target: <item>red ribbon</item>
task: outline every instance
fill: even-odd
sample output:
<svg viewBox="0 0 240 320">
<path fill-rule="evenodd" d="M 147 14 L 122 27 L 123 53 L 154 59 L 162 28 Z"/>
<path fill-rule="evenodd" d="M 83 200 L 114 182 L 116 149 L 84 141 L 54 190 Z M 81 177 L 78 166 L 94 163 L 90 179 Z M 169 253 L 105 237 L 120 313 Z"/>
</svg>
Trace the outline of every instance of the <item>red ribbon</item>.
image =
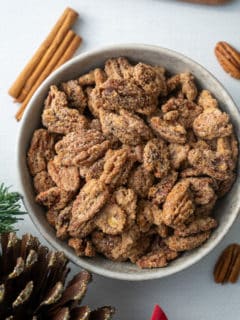
<svg viewBox="0 0 240 320">
<path fill-rule="evenodd" d="M 155 305 L 152 315 L 151 320 L 168 320 L 168 319 L 164 312 L 160 307 L 159 305 Z"/>
</svg>

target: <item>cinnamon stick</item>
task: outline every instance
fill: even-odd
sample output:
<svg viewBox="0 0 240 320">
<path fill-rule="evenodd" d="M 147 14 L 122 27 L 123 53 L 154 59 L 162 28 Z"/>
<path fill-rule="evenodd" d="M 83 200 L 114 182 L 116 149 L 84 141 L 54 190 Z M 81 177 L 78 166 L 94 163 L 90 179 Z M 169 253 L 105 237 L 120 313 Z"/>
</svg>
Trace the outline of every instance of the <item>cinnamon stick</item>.
<svg viewBox="0 0 240 320">
<path fill-rule="evenodd" d="M 61 31 L 61 36 L 65 35 L 75 21 L 78 15 L 79 14 L 70 8 L 66 8 L 62 15 L 54 26 L 50 33 L 37 50 L 34 55 L 24 68 L 19 75 L 16 80 L 10 88 L 8 92 L 12 97 L 17 98 L 20 94 L 26 82 L 31 75 L 33 71 L 39 63 L 57 35 Z"/>
<path fill-rule="evenodd" d="M 69 30 L 65 38 L 58 48 L 54 55 L 49 62 L 39 77 L 31 88 L 19 109 L 16 115 L 16 119 L 19 121 L 22 117 L 24 111 L 28 103 L 36 90 L 39 86 L 51 72 L 70 58 L 71 58 L 74 53 L 80 44 L 82 39 L 71 30 Z"/>
<path fill-rule="evenodd" d="M 54 69 L 55 70 L 60 66 L 70 59 L 73 55 L 81 43 L 82 42 L 82 38 L 77 35 L 76 34 L 71 44 L 65 52 L 64 54 L 59 61 Z"/>
</svg>

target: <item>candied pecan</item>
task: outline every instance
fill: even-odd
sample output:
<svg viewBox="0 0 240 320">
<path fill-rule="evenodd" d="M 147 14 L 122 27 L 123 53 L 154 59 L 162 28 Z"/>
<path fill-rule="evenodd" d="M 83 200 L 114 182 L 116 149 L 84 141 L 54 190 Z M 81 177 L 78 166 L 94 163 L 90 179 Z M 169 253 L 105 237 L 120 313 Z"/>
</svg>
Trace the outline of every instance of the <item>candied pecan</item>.
<svg viewBox="0 0 240 320">
<path fill-rule="evenodd" d="M 218 187 L 216 191 L 218 198 L 220 198 L 227 194 L 231 189 L 233 184 L 236 179 L 236 174 L 234 173 L 230 173 L 228 177 L 224 180 L 218 181 Z"/>
<path fill-rule="evenodd" d="M 107 235 L 100 231 L 96 231 L 91 234 L 91 238 L 94 245 L 97 251 L 97 252 L 101 253 L 109 259 L 111 260 L 120 261 L 126 261 L 127 257 L 122 255 L 122 254 L 119 249 L 121 248 L 122 240 L 120 235 Z M 113 250 L 115 249 L 114 256 L 113 254 Z"/>
<path fill-rule="evenodd" d="M 127 255 L 129 259 L 132 263 L 136 263 L 136 262 L 140 257 L 146 253 L 150 245 L 150 242 L 151 238 L 147 236 L 142 235 L 132 247 L 128 250 Z"/>
<path fill-rule="evenodd" d="M 167 238 L 165 237 L 169 236 L 169 234 L 170 228 L 162 222 L 162 223 L 156 226 L 155 229 L 158 235 L 162 238 Z"/>
<path fill-rule="evenodd" d="M 79 132 L 72 132 L 68 134 L 61 140 L 55 145 L 55 149 L 63 166 L 81 166 L 90 165 L 100 158 L 102 158 L 109 147 L 109 141 L 105 140 L 105 139 L 101 132 L 100 132 L 93 129 L 89 130 L 83 130 Z"/>
<path fill-rule="evenodd" d="M 205 150 L 211 150 L 212 148 L 215 149 L 214 143 L 215 145 L 215 140 L 213 141 L 209 141 L 207 142 L 203 140 L 199 139 L 198 140 L 189 142 L 189 146 L 194 149 Z"/>
<path fill-rule="evenodd" d="M 157 96 L 148 94 L 139 86 L 133 81 L 123 79 L 119 79 L 109 78 L 104 83 L 97 87 L 92 90 L 90 94 L 90 98 L 92 107 L 96 112 L 102 108 L 106 110 L 118 111 L 122 109 L 143 114 L 148 115 L 155 111 L 157 106 Z"/>
<path fill-rule="evenodd" d="M 98 180 L 92 179 L 87 182 L 83 187 L 73 203 L 72 216 L 70 223 L 69 230 L 71 232 L 77 232 L 78 227 L 82 225 L 85 222 L 93 218 L 100 210 L 104 206 L 107 201 L 109 197 L 109 193 L 108 189 L 105 184 Z"/>
<path fill-rule="evenodd" d="M 120 58 L 109 59 L 106 61 L 105 66 L 105 71 L 107 75 L 109 78 L 118 79 L 130 79 L 132 76 L 133 71 L 133 67 L 126 58 L 122 57 L 118 57 Z"/>
<path fill-rule="evenodd" d="M 82 223 L 83 224 L 79 224 L 76 230 L 71 227 L 71 225 L 68 226 L 68 231 L 71 236 L 81 238 L 81 239 L 85 238 L 91 234 L 96 228 L 96 226 L 94 218 L 87 221 Z"/>
<path fill-rule="evenodd" d="M 92 129 L 100 132 L 102 131 L 101 124 L 100 120 L 98 119 L 94 119 L 90 122 L 89 127 L 89 129 Z"/>
<path fill-rule="evenodd" d="M 190 181 L 184 180 L 177 183 L 168 194 L 165 202 L 163 205 L 162 219 L 165 224 L 171 226 L 176 226 L 183 223 L 190 217 L 191 217 L 194 211 L 195 207 L 193 200 L 193 196 L 190 187 Z"/>
<path fill-rule="evenodd" d="M 161 95 L 165 96 L 167 93 L 167 87 L 162 67 L 160 70 L 158 67 L 153 67 L 147 64 L 141 63 L 140 61 L 133 69 L 133 75 L 134 79 L 139 86 L 141 86 L 144 91 L 150 95 Z"/>
<path fill-rule="evenodd" d="M 126 214 L 126 228 L 128 228 L 132 226 L 135 221 L 136 217 L 137 197 L 137 196 L 133 190 L 122 187 L 121 187 L 115 191 L 113 195 L 113 197 L 116 202 L 122 209 Z"/>
<path fill-rule="evenodd" d="M 172 250 L 179 252 L 184 251 L 188 251 L 198 247 L 208 239 L 210 235 L 210 231 L 206 231 L 206 232 L 199 233 L 195 235 L 186 237 L 182 237 L 174 235 L 169 237 L 165 239 L 164 240 L 168 247 Z"/>
<path fill-rule="evenodd" d="M 131 145 L 129 149 L 130 157 L 131 158 L 132 158 L 137 161 L 141 163 L 143 162 L 143 156 L 144 146 L 140 144 L 141 145 L 132 146 Z M 123 146 L 125 146 L 124 144 Z"/>
<path fill-rule="evenodd" d="M 45 206 L 50 208 L 54 207 L 54 210 L 59 210 L 65 207 L 68 202 L 70 201 L 73 196 L 73 192 L 69 192 L 59 188 L 60 187 L 53 187 L 45 191 L 39 193 L 36 198 L 36 201 L 41 204 Z"/>
<path fill-rule="evenodd" d="M 202 205 L 197 205 L 194 213 L 194 217 L 192 217 L 192 221 L 190 218 L 188 222 L 190 223 L 191 222 L 195 219 L 193 218 L 198 218 L 207 217 L 211 214 L 214 207 L 216 203 L 217 197 L 216 195 L 211 201 L 206 204 Z"/>
<path fill-rule="evenodd" d="M 189 151 L 188 158 L 189 163 L 202 174 L 208 175 L 218 180 L 225 180 L 228 178 L 229 174 L 228 167 L 228 163 L 223 159 L 216 152 L 209 150 L 205 150 L 193 149 Z"/>
<path fill-rule="evenodd" d="M 236 168 L 237 163 L 238 159 L 238 153 L 239 155 L 238 148 L 238 142 L 234 133 L 228 138 L 230 139 L 230 143 L 232 152 L 232 157 L 233 165 L 232 170 Z"/>
<path fill-rule="evenodd" d="M 138 259 L 136 263 L 138 267 L 143 268 L 158 268 L 167 266 L 168 263 L 167 260 L 166 256 L 163 250 L 159 249 L 161 250 L 150 252 Z"/>
<path fill-rule="evenodd" d="M 126 215 L 125 213 L 119 205 L 110 200 L 100 211 L 95 219 L 95 223 L 97 227 L 105 233 L 107 234 L 114 235 L 120 234 L 123 230 L 125 226 L 126 222 Z"/>
<path fill-rule="evenodd" d="M 89 166 L 80 166 L 79 171 L 81 176 L 87 180 L 85 181 L 88 181 L 92 179 L 99 179 L 101 175 L 103 172 L 105 160 L 106 159 L 102 158 L 98 160 L 91 165 Z"/>
<path fill-rule="evenodd" d="M 152 173 L 145 170 L 146 169 L 142 166 L 144 165 L 140 165 L 136 168 L 131 171 L 128 181 L 128 186 L 136 192 L 139 196 L 143 197 L 143 198 L 147 196 L 149 189 L 152 186 L 154 181 L 154 177 Z"/>
<path fill-rule="evenodd" d="M 136 145 L 140 144 L 144 141 L 148 140 L 152 137 L 152 133 L 148 126 L 144 122 L 140 117 L 136 116 L 125 110 L 120 110 L 120 114 L 109 112 L 100 109 L 100 119 L 102 126 L 103 133 L 107 135 L 112 134 L 120 140 L 123 144 Z"/>
<path fill-rule="evenodd" d="M 187 225 L 182 225 L 177 227 L 174 231 L 174 235 L 176 236 L 185 237 L 202 232 L 211 230 L 212 229 L 217 227 L 217 222 L 214 218 L 210 217 L 206 217 L 202 218 L 199 218 Z"/>
<path fill-rule="evenodd" d="M 51 226 L 54 228 L 56 227 L 56 220 L 59 213 L 59 211 L 57 210 L 52 209 L 54 208 L 50 208 L 46 213 L 46 218 L 48 222 L 50 225 Z"/>
<path fill-rule="evenodd" d="M 78 110 L 72 109 L 65 107 L 59 107 L 55 106 L 57 107 L 45 109 L 43 112 L 42 117 L 42 121 L 43 125 L 49 130 L 47 131 L 60 134 L 66 134 L 70 132 L 77 131 L 87 127 L 88 123 L 87 118 L 83 115 L 80 114 Z"/>
<path fill-rule="evenodd" d="M 56 231 L 56 236 L 59 238 L 64 240 L 65 239 L 69 236 L 68 231 L 69 223 L 71 218 L 72 204 L 71 202 L 69 205 L 68 205 L 60 211 L 56 217 L 55 225 Z"/>
<path fill-rule="evenodd" d="M 122 175 L 125 169 L 124 167 L 127 162 L 128 158 L 128 149 L 126 148 L 121 148 L 123 149 L 113 150 L 109 149 L 107 152 L 105 159 L 104 168 L 103 172 L 100 177 L 100 180 L 106 184 L 117 185 L 122 177 Z"/>
<path fill-rule="evenodd" d="M 87 97 L 87 102 L 88 108 L 92 115 L 97 118 L 99 117 L 99 111 L 101 107 L 102 106 L 96 103 L 94 98 L 92 98 L 96 96 L 92 95 L 93 89 L 92 87 L 88 87 L 85 89 L 85 93 Z"/>
<path fill-rule="evenodd" d="M 54 157 L 54 140 L 53 136 L 44 129 L 39 129 L 34 131 L 30 147 L 28 151 L 27 158 L 28 165 L 30 172 L 33 176 L 47 168 L 47 163 L 50 159 Z"/>
<path fill-rule="evenodd" d="M 58 90 L 57 86 L 53 85 L 51 87 L 50 85 L 50 90 L 49 90 L 47 98 L 45 99 L 44 106 L 44 110 L 53 108 L 63 108 L 68 106 L 67 98 L 65 93 L 62 91 Z"/>
<path fill-rule="evenodd" d="M 153 224 L 160 225 L 161 225 L 162 220 L 161 216 L 162 214 L 162 210 L 158 208 L 158 206 L 151 203 L 151 202 L 143 200 L 140 200 L 138 206 L 137 215 L 137 219 L 136 221 L 139 228 L 141 232 L 145 233 L 148 232 Z"/>
<path fill-rule="evenodd" d="M 68 103 L 69 106 L 74 108 L 78 109 L 81 114 L 82 114 L 87 104 L 87 100 L 82 88 L 77 80 L 71 80 L 67 82 L 61 84 L 61 86 L 66 95 Z"/>
<path fill-rule="evenodd" d="M 167 266 L 168 262 L 171 260 L 175 259 L 178 255 L 178 253 L 174 250 L 169 249 L 166 245 L 162 244 L 155 246 L 150 252 L 143 256 L 138 260 L 137 261 L 137 265 L 141 268 L 152 268 L 163 267 Z"/>
<path fill-rule="evenodd" d="M 213 185 L 213 181 L 211 178 L 199 177 L 192 177 L 186 179 L 190 182 L 190 186 L 192 193 L 193 191 L 194 200 L 197 205 L 204 205 L 212 201 L 215 197 L 215 192 L 212 186 Z"/>
<path fill-rule="evenodd" d="M 169 93 L 170 92 L 175 90 L 180 87 L 181 87 L 181 91 L 186 98 L 190 101 L 194 101 L 196 99 L 198 92 L 196 86 L 194 82 L 194 76 L 189 73 L 183 73 L 175 75 L 174 76 L 167 80 L 167 85 Z"/>
<path fill-rule="evenodd" d="M 144 233 L 149 231 L 153 223 L 152 206 L 152 205 L 150 202 L 142 200 L 140 200 L 138 204 L 137 217 L 136 221 L 139 228 L 141 232 L 145 232 Z M 158 209 L 156 206 L 155 207 Z"/>
<path fill-rule="evenodd" d="M 73 160 L 73 163 L 77 166 L 86 165 L 90 165 L 100 158 L 105 155 L 106 152 L 109 148 L 110 144 L 108 140 L 107 140 L 95 145 L 88 149 L 83 151 L 75 156 Z"/>
<path fill-rule="evenodd" d="M 196 118 L 193 123 L 193 129 L 195 134 L 199 137 L 205 139 L 212 139 L 220 137 L 224 137 L 228 136 L 232 134 L 232 125 L 229 121 L 229 116 L 224 112 L 223 112 L 216 108 L 208 108 Z"/>
<path fill-rule="evenodd" d="M 187 129 L 192 127 L 194 119 L 199 115 L 202 113 L 202 107 L 186 99 L 178 98 L 170 98 L 166 103 L 162 105 L 161 110 L 163 111 L 164 115 L 164 119 L 167 117 L 168 113 L 174 112 L 174 116 L 173 120 L 175 120 L 180 124 Z M 169 119 L 171 120 L 171 116 Z"/>
<path fill-rule="evenodd" d="M 210 108 L 218 108 L 218 104 L 217 100 L 213 98 L 212 94 L 207 90 L 202 90 L 199 96 L 198 101 L 199 107 L 200 105 L 203 109 L 204 110 Z"/>
<path fill-rule="evenodd" d="M 123 256 L 128 257 L 128 256 L 131 252 L 132 249 L 135 245 L 137 241 L 141 238 L 141 234 L 139 228 L 136 226 L 134 226 L 132 227 L 126 231 L 123 232 L 121 236 L 121 242 L 119 247 L 117 247 L 113 248 L 112 253 L 113 258 L 116 258 L 120 256 L 125 257 Z"/>
<path fill-rule="evenodd" d="M 174 143 L 170 143 L 168 147 L 171 164 L 174 169 L 179 169 L 183 163 L 187 160 L 188 153 L 190 149 L 190 147 L 188 144 L 184 145 Z"/>
<path fill-rule="evenodd" d="M 203 174 L 201 170 L 194 168 L 189 167 L 180 172 L 180 176 L 183 178 L 191 177 L 195 177 L 202 176 Z"/>
<path fill-rule="evenodd" d="M 149 189 L 148 196 L 152 201 L 155 204 L 159 205 L 163 203 L 165 201 L 168 194 L 171 190 L 176 182 L 178 175 L 178 173 L 174 171 L 171 171 L 166 177 L 162 178 L 158 184 L 154 185 Z"/>
<path fill-rule="evenodd" d="M 96 252 L 91 241 L 85 239 L 71 238 L 68 241 L 68 245 L 73 248 L 77 256 L 79 256 L 94 257 L 96 254 Z"/>
<path fill-rule="evenodd" d="M 219 157 L 227 162 L 230 170 L 234 170 L 236 165 L 236 161 L 238 153 L 238 147 L 233 145 L 236 149 L 236 153 L 237 151 L 236 155 L 234 154 L 235 150 L 232 150 L 232 138 L 230 141 L 229 137 L 224 137 L 222 138 L 218 138 L 217 141 L 217 153 Z M 236 139 L 235 142 L 237 143 Z"/>
<path fill-rule="evenodd" d="M 144 148 L 143 159 L 143 165 L 146 170 L 154 173 L 155 177 L 160 178 L 161 178 L 167 175 L 170 168 L 169 155 L 168 149 L 166 144 L 163 140 L 154 138 L 156 139 L 149 140 L 145 146 Z"/>
<path fill-rule="evenodd" d="M 151 126 L 154 131 L 163 139 L 167 141 L 167 142 L 174 143 L 184 144 L 186 141 L 186 132 L 185 128 L 181 125 L 177 123 L 173 123 L 162 120 L 160 117 L 152 117 L 150 121 Z"/>
<path fill-rule="evenodd" d="M 65 167 L 60 164 L 57 158 L 59 157 L 55 156 L 56 157 L 52 160 L 48 162 L 48 172 L 53 181 L 55 182 L 58 187 L 67 191 L 70 191 L 75 192 L 79 189 L 80 185 L 80 180 L 78 168 L 74 166 Z"/>
<path fill-rule="evenodd" d="M 95 85 L 97 86 L 104 82 L 107 78 L 107 76 L 103 70 L 99 68 L 97 68 L 84 75 L 83 74 L 80 78 L 79 76 L 78 83 L 82 86 L 90 86 Z"/>
<path fill-rule="evenodd" d="M 47 171 L 42 171 L 38 173 L 34 176 L 34 178 L 33 182 L 36 193 L 39 193 L 47 190 L 55 186 L 55 184 L 53 180 L 51 178 Z"/>
</svg>

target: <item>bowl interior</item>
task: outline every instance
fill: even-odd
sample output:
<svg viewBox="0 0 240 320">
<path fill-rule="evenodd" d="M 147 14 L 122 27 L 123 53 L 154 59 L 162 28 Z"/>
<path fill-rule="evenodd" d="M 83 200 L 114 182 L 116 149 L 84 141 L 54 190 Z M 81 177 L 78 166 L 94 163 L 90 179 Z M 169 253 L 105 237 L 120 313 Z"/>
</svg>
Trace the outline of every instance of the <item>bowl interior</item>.
<svg viewBox="0 0 240 320">
<path fill-rule="evenodd" d="M 64 242 L 56 238 L 54 230 L 49 225 L 45 218 L 44 209 L 35 203 L 34 198 L 35 196 L 32 183 L 32 179 L 28 171 L 26 163 L 26 155 L 33 131 L 41 126 L 40 121 L 44 98 L 45 99 L 50 85 L 76 78 L 81 75 L 96 67 L 101 67 L 104 63 L 106 59 L 113 57 L 124 56 L 135 62 L 141 61 L 155 65 L 160 65 L 166 68 L 170 73 L 190 72 L 195 76 L 199 88 L 204 88 L 210 90 L 215 96 L 219 102 L 222 109 L 228 113 L 235 128 L 236 135 L 240 136 L 240 116 L 237 108 L 230 96 L 218 81 L 206 70 L 201 66 L 190 59 L 180 54 L 167 49 L 153 46 L 139 45 L 121 45 L 98 50 L 91 53 L 83 54 L 73 59 L 52 74 L 41 86 L 34 95 L 30 102 L 27 112 L 24 116 L 20 133 L 18 147 L 18 165 L 19 177 L 24 197 L 25 204 L 35 225 L 52 246 L 59 250 L 63 251 L 71 261 L 95 273 L 114 278 L 129 280 L 143 280 L 163 277 L 177 272 L 186 268 L 199 260 L 214 248 L 227 232 L 234 221 L 238 213 L 240 205 L 238 194 L 240 190 L 239 181 L 239 173 L 235 183 L 230 193 L 225 197 L 217 202 L 214 212 L 220 226 L 213 232 L 211 238 L 199 248 L 185 254 L 176 260 L 170 263 L 167 268 L 157 269 L 142 270 L 130 263 L 122 263 L 112 262 L 101 257 L 90 259 L 77 257 L 71 248 Z"/>
</svg>

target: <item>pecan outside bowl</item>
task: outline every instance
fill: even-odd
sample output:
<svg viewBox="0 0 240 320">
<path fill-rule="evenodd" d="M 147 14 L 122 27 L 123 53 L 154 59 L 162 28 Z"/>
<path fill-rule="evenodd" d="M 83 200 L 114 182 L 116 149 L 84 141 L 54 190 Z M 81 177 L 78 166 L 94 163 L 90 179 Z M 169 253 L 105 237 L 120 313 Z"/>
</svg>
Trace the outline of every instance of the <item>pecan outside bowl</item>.
<svg viewBox="0 0 240 320">
<path fill-rule="evenodd" d="M 39 88 L 34 95 L 29 103 L 28 108 L 24 115 L 22 122 L 19 136 L 17 153 L 19 178 L 22 193 L 24 197 L 24 202 L 32 220 L 38 230 L 54 248 L 65 253 L 65 254 L 73 263 L 94 273 L 111 278 L 134 281 L 161 278 L 173 274 L 189 267 L 207 255 L 224 237 L 234 222 L 238 214 L 240 207 L 240 177 L 238 172 L 237 178 L 230 192 L 223 198 L 218 201 L 215 209 L 215 213 L 218 218 L 219 225 L 212 233 L 211 238 L 200 247 L 184 254 L 164 268 L 148 269 L 141 269 L 129 262 L 113 262 L 104 258 L 99 256 L 94 258 L 83 258 L 77 257 L 73 250 L 63 241 L 56 238 L 55 232 L 46 220 L 43 207 L 34 202 L 35 195 L 31 177 L 27 168 L 26 155 L 29 146 L 33 131 L 39 127 L 43 102 L 47 95 L 50 85 L 59 83 L 76 77 L 87 72 L 92 69 L 103 65 L 106 60 L 113 57 L 124 56 L 135 62 L 141 61 L 146 63 L 162 65 L 169 71 L 173 73 L 177 73 L 187 71 L 193 73 L 196 79 L 198 86 L 210 90 L 220 103 L 220 107 L 230 115 L 233 124 L 235 128 L 236 136 L 240 137 L 240 114 L 234 102 L 231 97 L 225 89 L 213 75 L 200 65 L 187 57 L 174 51 L 156 46 L 137 44 L 122 44 L 107 47 L 79 55 L 62 66 L 49 76 Z"/>
</svg>

